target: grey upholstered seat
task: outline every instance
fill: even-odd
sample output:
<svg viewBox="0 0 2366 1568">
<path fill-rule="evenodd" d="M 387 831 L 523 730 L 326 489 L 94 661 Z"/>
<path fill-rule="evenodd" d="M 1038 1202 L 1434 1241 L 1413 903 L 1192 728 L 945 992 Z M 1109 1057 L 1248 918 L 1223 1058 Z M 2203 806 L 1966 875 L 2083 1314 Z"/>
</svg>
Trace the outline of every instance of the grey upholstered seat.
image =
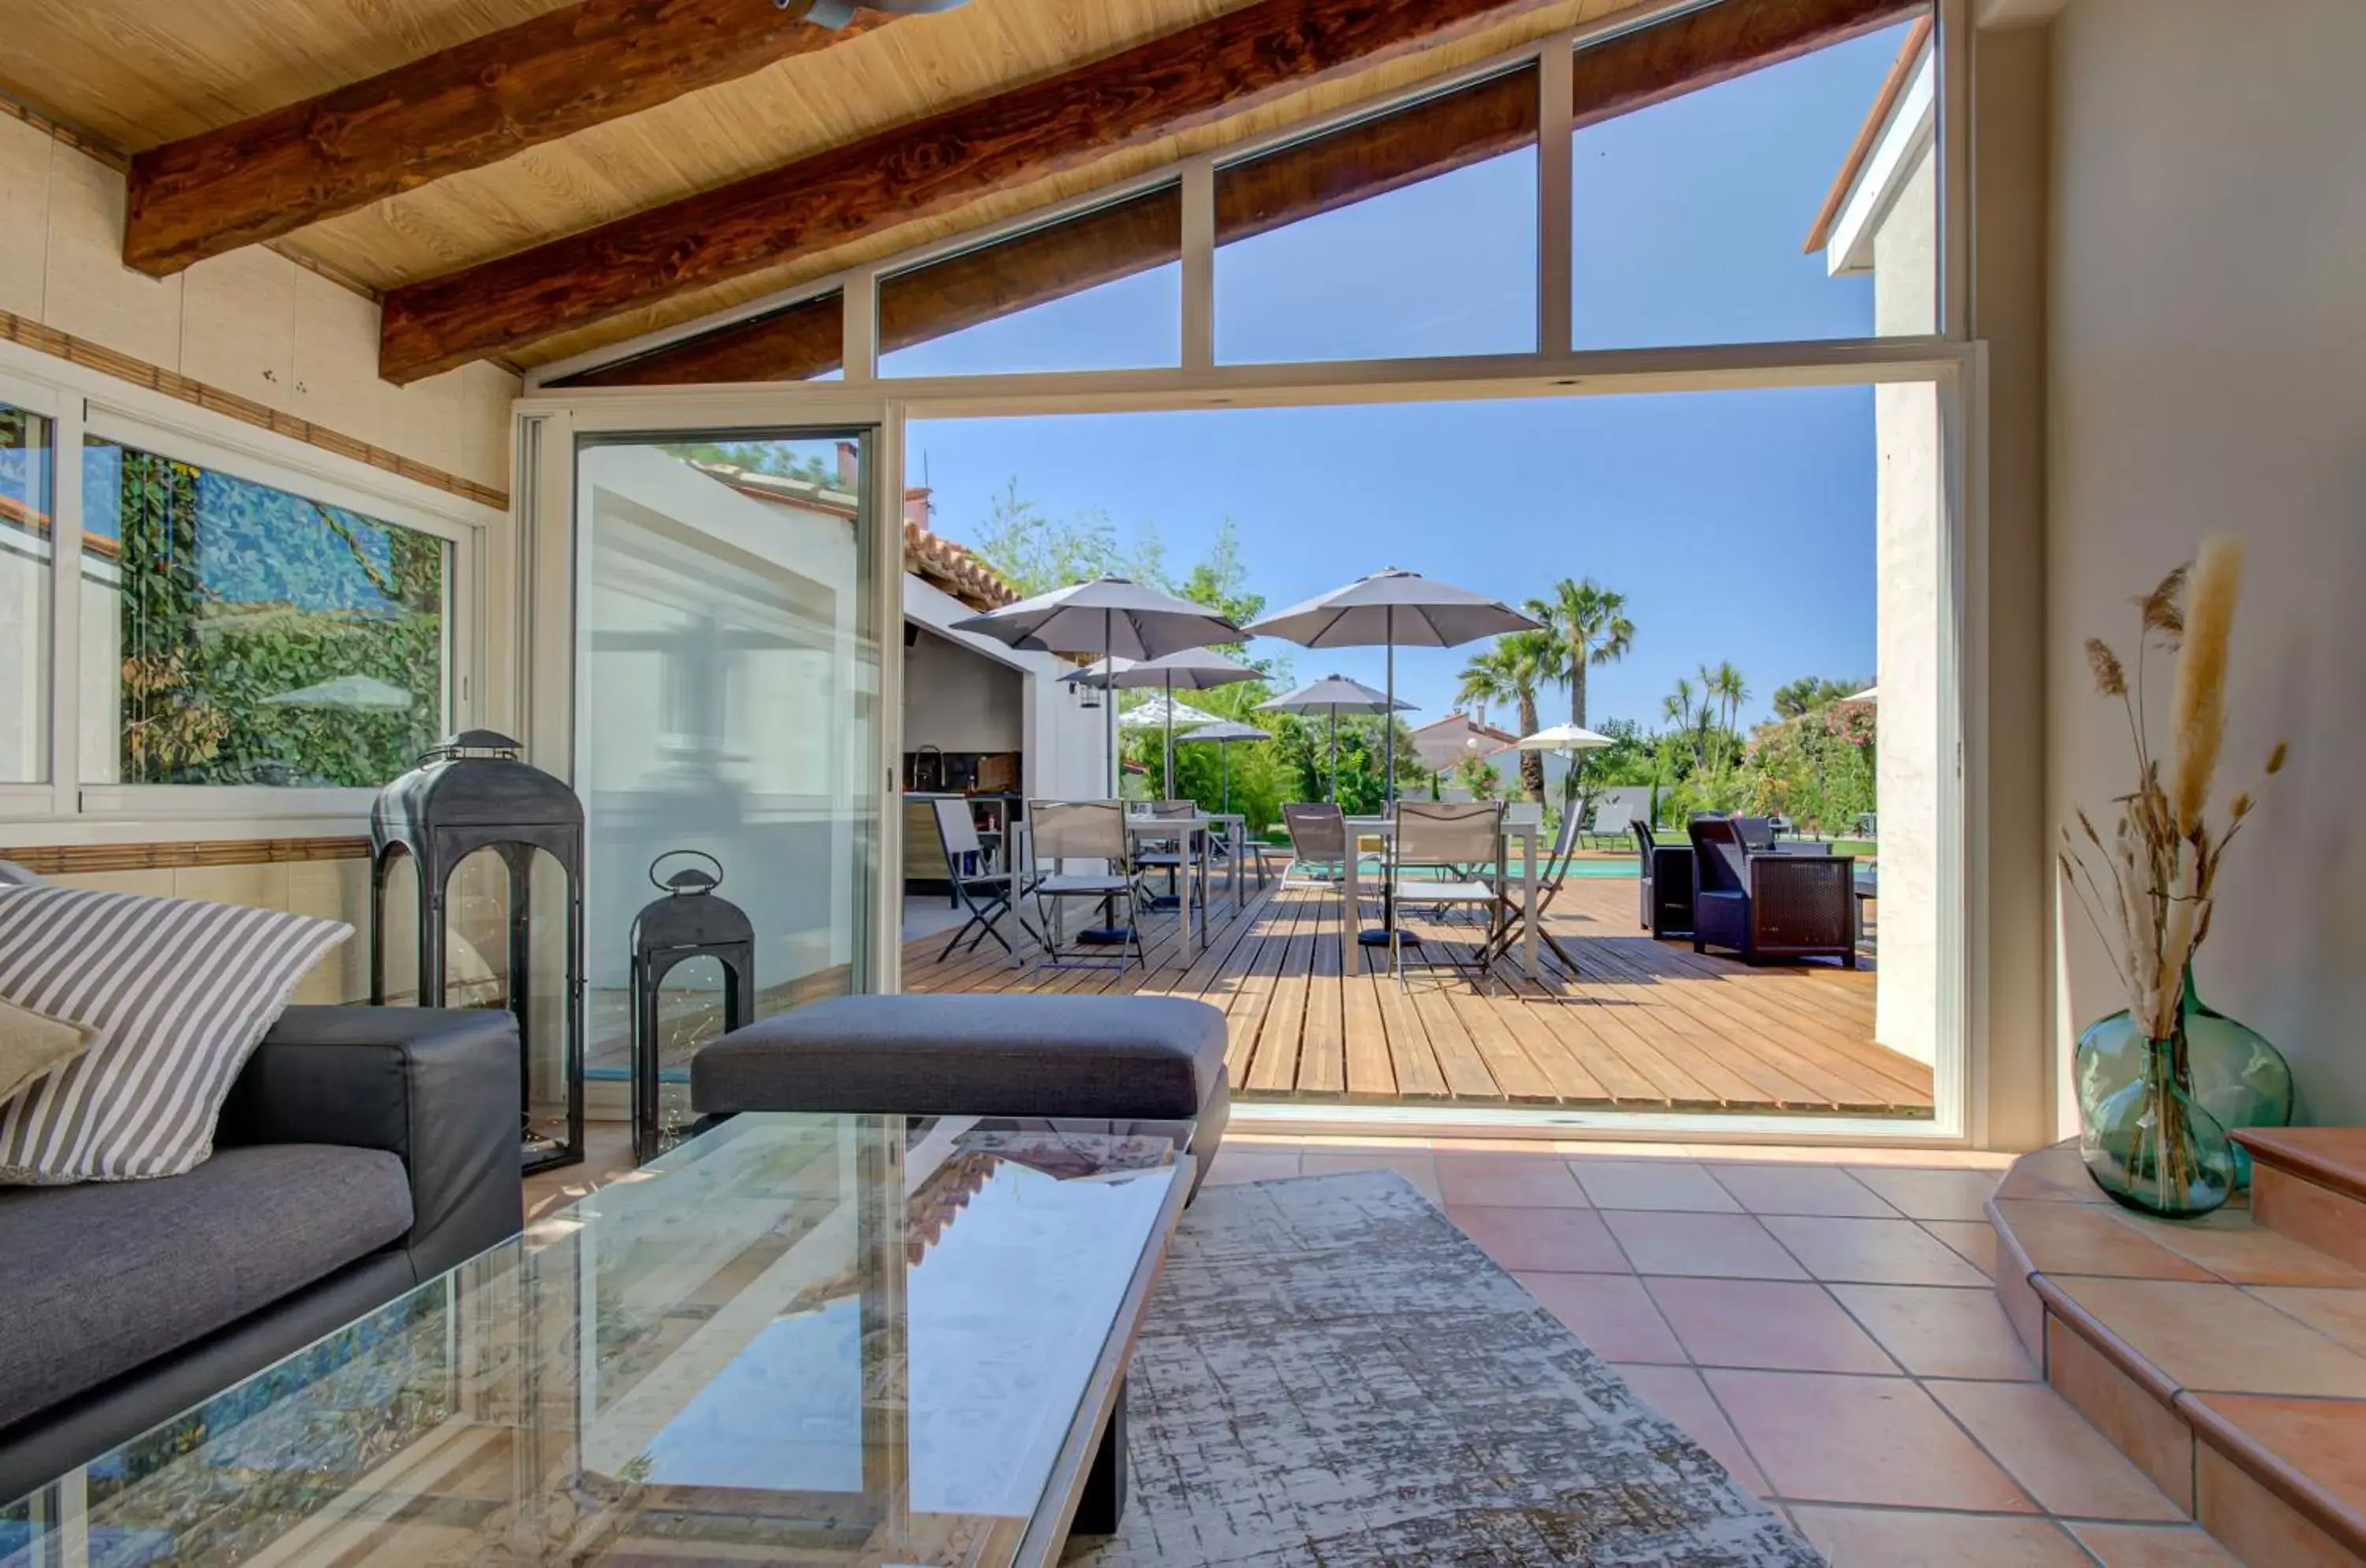
<svg viewBox="0 0 2366 1568">
<path fill-rule="evenodd" d="M 7 1311 L 0 1314 L 0 1427 L 198 1340 L 404 1238 L 414 1219 L 409 1182 L 401 1158 L 381 1150 L 320 1145 L 270 1145 L 224 1149 L 185 1175 L 162 1179 L 0 1190 L 0 1277 L 8 1280 Z"/>
<path fill-rule="evenodd" d="M 1198 1000 L 1178 998 L 944 994 L 833 998 L 760 1021 L 706 1045 L 692 1060 L 693 1106 L 704 1114 L 783 1111 L 1133 1120 L 1190 1119 L 1199 1124 L 1193 1146 L 1203 1166 L 1212 1156 L 1230 1109 L 1224 1067 L 1227 1031 L 1223 1012 Z"/>
</svg>

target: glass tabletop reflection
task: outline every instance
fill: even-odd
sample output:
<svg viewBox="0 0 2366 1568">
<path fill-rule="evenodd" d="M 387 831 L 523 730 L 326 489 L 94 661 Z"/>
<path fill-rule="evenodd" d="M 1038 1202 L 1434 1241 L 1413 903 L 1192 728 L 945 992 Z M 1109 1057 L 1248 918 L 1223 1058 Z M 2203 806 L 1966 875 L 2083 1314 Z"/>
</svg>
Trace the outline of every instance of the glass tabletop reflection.
<svg viewBox="0 0 2366 1568">
<path fill-rule="evenodd" d="M 734 1118 L 490 1251 L 0 1513 L 0 1568 L 75 1560 L 100 1565 L 301 1562 L 448 1564 L 815 1562 L 1009 1563 L 1075 1469 L 1080 1414 L 1104 1358 L 1122 1354 L 1127 1304 L 1163 1249 L 1188 1186 L 1188 1123 L 1088 1123 L 754 1114 Z"/>
</svg>

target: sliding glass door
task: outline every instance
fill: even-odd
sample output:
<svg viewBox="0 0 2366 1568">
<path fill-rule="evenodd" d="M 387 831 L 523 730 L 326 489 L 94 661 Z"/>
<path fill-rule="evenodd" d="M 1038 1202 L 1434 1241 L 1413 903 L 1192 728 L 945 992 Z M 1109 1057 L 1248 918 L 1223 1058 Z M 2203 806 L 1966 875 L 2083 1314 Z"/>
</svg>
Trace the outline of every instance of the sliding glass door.
<svg viewBox="0 0 2366 1568">
<path fill-rule="evenodd" d="M 590 1068 L 595 1100 L 633 1082 L 630 968 L 637 913 L 686 871 L 722 874 L 717 896 L 740 906 L 755 929 L 753 1011 L 759 1017 L 882 982 L 873 932 L 881 828 L 881 655 L 872 476 L 879 460 L 873 426 L 838 429 L 575 432 L 573 484 L 573 775 L 589 817 Z M 666 1125 L 686 1121 L 688 1057 L 723 1026 L 722 967 L 705 957 L 677 967 L 660 988 L 659 1100 Z"/>
</svg>

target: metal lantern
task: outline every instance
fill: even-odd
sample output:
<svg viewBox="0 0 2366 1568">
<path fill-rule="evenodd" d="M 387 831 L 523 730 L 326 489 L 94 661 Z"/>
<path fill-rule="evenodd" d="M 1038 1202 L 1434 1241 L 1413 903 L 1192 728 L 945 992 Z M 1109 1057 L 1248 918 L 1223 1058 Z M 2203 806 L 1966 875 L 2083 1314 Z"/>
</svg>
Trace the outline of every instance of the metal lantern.
<svg viewBox="0 0 2366 1568">
<path fill-rule="evenodd" d="M 385 911 L 388 879 L 399 851 L 418 867 L 420 907 L 418 961 L 420 1006 L 445 1005 L 450 878 L 470 853 L 490 849 L 508 870 L 508 1005 L 519 1026 L 522 1103 L 528 1109 L 522 1133 L 525 1170 L 580 1162 L 583 1156 L 584 1087 L 584 910 L 585 815 L 580 802 L 567 784 L 523 761 L 520 742 L 489 729 L 471 729 L 448 737 L 379 793 L 371 813 L 372 1003 L 384 1006 L 388 933 Z M 535 1133 L 533 1128 L 532 934 L 531 870 L 536 851 L 548 854 L 565 875 L 567 887 L 566 952 L 561 1007 L 564 1017 L 562 1064 L 567 1133 L 562 1142 Z"/>
<path fill-rule="evenodd" d="M 633 1010 L 633 1134 L 636 1163 L 644 1163 L 662 1152 L 665 1140 L 661 1119 L 660 990 L 667 976 L 677 964 L 700 957 L 716 958 L 724 976 L 724 1032 L 735 1031 L 748 1024 L 755 996 L 753 925 L 742 908 L 715 895 L 724 878 L 721 862 L 702 851 L 672 851 L 651 862 L 648 879 L 666 895 L 643 907 L 632 922 L 630 987 Z M 714 869 L 689 865 L 661 879 L 657 868 L 676 857 L 696 857 Z"/>
</svg>

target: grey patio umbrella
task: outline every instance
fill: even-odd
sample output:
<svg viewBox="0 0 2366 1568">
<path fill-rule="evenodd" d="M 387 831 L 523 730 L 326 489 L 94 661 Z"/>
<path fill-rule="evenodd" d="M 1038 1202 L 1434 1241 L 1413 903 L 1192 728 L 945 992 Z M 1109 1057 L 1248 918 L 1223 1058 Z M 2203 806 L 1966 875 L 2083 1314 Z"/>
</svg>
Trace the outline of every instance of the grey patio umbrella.
<svg viewBox="0 0 2366 1568">
<path fill-rule="evenodd" d="M 1059 653 L 1085 653 L 1122 660 L 1147 660 L 1213 643 L 1240 641 L 1245 634 L 1229 620 L 1201 606 L 1111 575 L 1064 587 L 955 623 L 952 629 L 977 633 L 1015 648 Z M 1117 796 L 1115 752 L 1115 703 L 1110 703 L 1105 722 L 1107 789 L 1110 799 Z"/>
<path fill-rule="evenodd" d="M 1330 801 L 1337 803 L 1337 718 L 1341 712 L 1376 714 L 1412 710 L 1414 705 L 1393 699 L 1387 694 L 1335 673 L 1258 705 L 1261 710 L 1328 714 Z"/>
<path fill-rule="evenodd" d="M 1134 662 L 1103 660 L 1062 680 L 1100 688 L 1158 689 L 1166 694 L 1168 716 L 1165 744 L 1164 798 L 1174 798 L 1174 694 L 1179 690 L 1202 690 L 1259 678 L 1258 671 L 1212 649 L 1197 647 L 1164 657 Z"/>
<path fill-rule="evenodd" d="M 1233 721 L 1223 721 L 1198 728 L 1180 738 L 1183 743 L 1211 742 L 1220 746 L 1220 767 L 1222 783 L 1222 811 L 1229 814 L 1229 744 L 1270 739 L 1270 734 L 1253 726 Z"/>
<path fill-rule="evenodd" d="M 1387 651 L 1387 701 L 1393 706 L 1393 657 L 1396 647 L 1451 647 L 1487 637 L 1539 628 L 1541 624 L 1495 599 L 1394 568 L 1363 578 L 1254 624 L 1248 635 L 1276 637 L 1312 648 L 1383 646 Z M 1394 793 L 1392 723 L 1385 728 L 1387 798 L 1392 808 Z"/>
<path fill-rule="evenodd" d="M 1482 637 L 1540 628 L 1539 622 L 1484 595 L 1393 568 L 1376 572 L 1254 624 L 1251 636 L 1274 636 L 1312 648 L 1380 645 L 1386 649 L 1386 697 L 1393 705 L 1394 650 L 1399 646 L 1449 648 Z M 1383 927 L 1360 932 L 1358 940 L 1369 945 L 1387 942 L 1394 917 L 1393 877 L 1383 888 Z M 1395 793 L 1393 725 L 1384 726 L 1385 809 L 1392 816 Z"/>
</svg>

